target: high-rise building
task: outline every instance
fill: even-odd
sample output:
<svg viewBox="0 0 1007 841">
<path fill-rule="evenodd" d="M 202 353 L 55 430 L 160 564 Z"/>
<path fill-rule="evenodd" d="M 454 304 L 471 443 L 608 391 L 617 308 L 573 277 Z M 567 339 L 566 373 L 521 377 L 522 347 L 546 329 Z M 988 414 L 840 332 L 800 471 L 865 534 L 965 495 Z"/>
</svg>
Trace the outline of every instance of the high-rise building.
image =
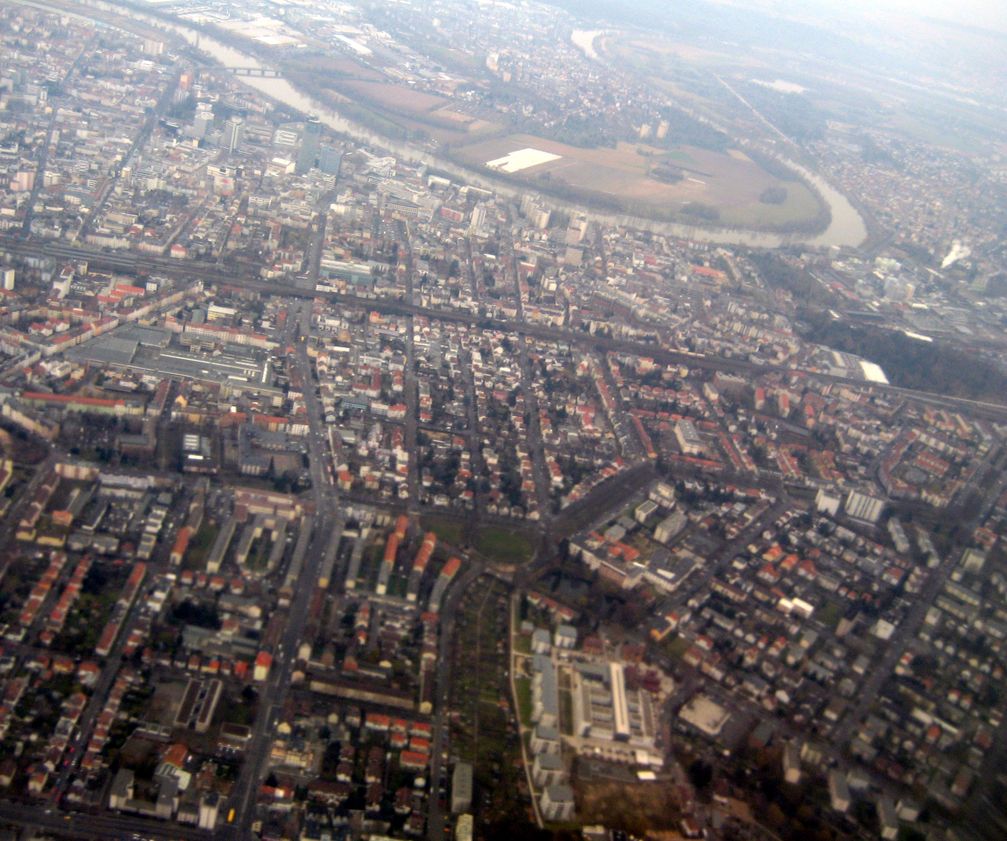
<svg viewBox="0 0 1007 841">
<path fill-rule="evenodd" d="M 471 214 L 470 223 L 470 231 L 479 231 L 483 229 L 486 223 L 488 212 L 485 204 L 481 203 L 476 205 Z"/>
<path fill-rule="evenodd" d="M 213 115 L 212 106 L 207 104 L 201 103 L 198 107 L 194 117 L 192 133 L 195 138 L 200 139 L 204 138 L 213 121 Z"/>
<path fill-rule="evenodd" d="M 322 146 L 319 151 L 318 162 L 318 166 L 321 171 L 326 174 L 338 176 L 341 166 L 342 156 L 342 152 L 330 146 Z"/>
<path fill-rule="evenodd" d="M 237 117 L 233 117 L 226 121 L 224 128 L 223 146 L 230 154 L 238 150 L 241 141 L 242 127 L 243 122 L 241 118 Z"/>
<path fill-rule="evenodd" d="M 307 118 L 302 136 L 295 169 L 295 174 L 304 174 L 316 165 L 319 150 L 321 130 L 321 125 L 317 116 L 312 115 Z"/>
</svg>

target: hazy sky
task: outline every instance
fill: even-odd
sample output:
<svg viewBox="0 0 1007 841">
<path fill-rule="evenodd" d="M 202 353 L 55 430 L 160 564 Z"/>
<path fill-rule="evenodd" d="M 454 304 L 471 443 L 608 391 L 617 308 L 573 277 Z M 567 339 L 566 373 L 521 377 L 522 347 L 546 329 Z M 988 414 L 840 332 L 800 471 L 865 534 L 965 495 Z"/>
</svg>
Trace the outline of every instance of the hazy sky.
<svg viewBox="0 0 1007 841">
<path fill-rule="evenodd" d="M 774 10 L 778 13 L 799 15 L 810 7 L 836 15 L 848 14 L 851 8 L 857 8 L 868 17 L 873 13 L 888 11 L 901 13 L 913 16 L 926 16 L 979 26 L 1007 33 L 1007 0 L 809 0 L 746 0 L 725 0 L 742 5 L 751 5 Z"/>
<path fill-rule="evenodd" d="M 926 15 L 1007 30 L 1007 0 L 878 0 L 870 5 L 883 7 L 887 6 L 911 13 Z"/>
<path fill-rule="evenodd" d="M 840 8 L 856 5 L 868 10 L 890 10 L 918 16 L 928 16 L 995 29 L 1007 32 L 1007 0 L 836 0 Z"/>
</svg>

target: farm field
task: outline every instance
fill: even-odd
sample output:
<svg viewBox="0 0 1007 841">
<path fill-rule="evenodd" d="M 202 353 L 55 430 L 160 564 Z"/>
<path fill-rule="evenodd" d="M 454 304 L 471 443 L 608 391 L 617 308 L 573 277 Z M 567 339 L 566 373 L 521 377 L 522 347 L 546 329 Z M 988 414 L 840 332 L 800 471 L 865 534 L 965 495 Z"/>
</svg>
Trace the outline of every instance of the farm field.
<svg viewBox="0 0 1007 841">
<path fill-rule="evenodd" d="M 700 97 L 718 88 L 713 74 L 733 76 L 742 75 L 774 74 L 776 65 L 771 55 L 757 51 L 740 51 L 731 45 L 724 44 L 722 50 L 711 46 L 702 47 L 670 38 L 632 35 L 628 33 L 612 33 L 600 41 L 601 51 L 607 59 L 632 68 L 654 83 L 677 82 Z"/>
<path fill-rule="evenodd" d="M 466 143 L 478 137 L 502 130 L 499 124 L 456 110 L 450 95 L 420 91 L 392 79 L 378 66 L 368 66 L 351 58 L 312 55 L 310 61 L 300 55 L 284 60 L 283 68 L 288 77 L 332 107 L 381 134 L 400 139 L 410 136 L 426 136 L 441 143 Z"/>
<path fill-rule="evenodd" d="M 499 126 L 455 110 L 450 98 L 414 90 L 405 86 L 386 82 L 353 80 L 339 82 L 335 88 L 350 100 L 364 107 L 370 107 L 387 118 L 407 128 L 415 130 L 421 128 L 444 142 L 464 142 L 479 135 L 498 130 Z"/>
<path fill-rule="evenodd" d="M 724 224 L 744 227 L 751 226 L 763 226 L 767 227 L 782 226 L 815 218 L 820 209 L 819 199 L 809 188 L 799 181 L 781 182 L 787 192 L 785 201 L 778 205 L 768 204 L 758 201 L 747 204 L 721 208 L 720 221 Z"/>
<path fill-rule="evenodd" d="M 721 66 L 728 63 L 735 65 L 743 64 L 756 66 L 763 63 L 757 57 L 740 55 L 735 52 L 726 52 L 714 51 L 686 43 L 652 37 L 619 37 L 607 36 L 599 41 L 602 52 L 641 70 L 659 68 L 665 65 L 674 65 L 681 62 L 696 66 Z"/>
<path fill-rule="evenodd" d="M 293 56 L 285 60 L 285 66 L 295 72 L 307 72 L 312 74 L 320 81 L 327 83 L 333 80 L 344 79 L 354 79 L 380 82 L 385 78 L 383 74 L 377 70 L 345 56 L 312 53 L 310 57 Z"/>
<path fill-rule="evenodd" d="M 552 184 L 583 192 L 586 198 L 601 196 L 620 202 L 627 210 L 641 211 L 669 218 L 677 216 L 690 204 L 717 209 L 720 223 L 729 224 L 767 226 L 786 225 L 814 219 L 819 210 L 818 198 L 799 181 L 784 181 L 771 175 L 740 151 L 734 150 L 724 153 L 688 146 L 666 151 L 641 143 L 621 143 L 615 148 L 579 148 L 525 134 L 513 134 L 505 137 L 471 143 L 456 149 L 456 155 L 467 165 L 480 168 L 517 150 L 531 148 L 558 155 L 559 159 L 523 169 L 514 176 L 546 190 Z M 759 200 L 765 191 L 774 187 L 786 190 L 786 199 L 780 204 L 766 204 Z M 656 178 L 653 173 L 662 166 L 679 171 L 682 179 L 674 183 Z"/>
<path fill-rule="evenodd" d="M 311 88 L 313 93 L 321 101 L 348 117 L 377 132 L 392 138 L 401 139 L 411 135 L 426 136 L 442 143 L 469 142 L 475 137 L 499 130 L 500 126 L 455 112 L 446 107 L 430 113 L 408 113 L 403 110 L 383 106 L 373 100 L 366 99 L 350 89 L 347 82 Z M 301 83 L 310 87 L 302 78 Z"/>
<path fill-rule="evenodd" d="M 346 88 L 353 91 L 362 97 L 388 109 L 415 114 L 429 112 L 450 104 L 447 98 L 414 90 L 405 86 L 379 81 L 351 81 L 344 84 Z"/>
</svg>

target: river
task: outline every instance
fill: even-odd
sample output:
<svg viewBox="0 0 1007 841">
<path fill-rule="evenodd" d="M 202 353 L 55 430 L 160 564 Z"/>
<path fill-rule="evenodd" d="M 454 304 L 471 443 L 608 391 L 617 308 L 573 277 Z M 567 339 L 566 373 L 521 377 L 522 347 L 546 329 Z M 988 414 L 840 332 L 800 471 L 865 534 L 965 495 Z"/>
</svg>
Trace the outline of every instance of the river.
<svg viewBox="0 0 1007 841">
<path fill-rule="evenodd" d="M 819 175 L 790 160 L 782 161 L 814 187 L 830 208 L 831 219 L 827 230 L 817 235 L 783 235 L 751 230 L 692 226 L 632 216 L 599 212 L 568 202 L 560 202 L 544 195 L 544 202 L 553 206 L 581 211 L 594 221 L 605 224 L 636 228 L 696 242 L 769 248 L 793 245 L 812 247 L 858 247 L 867 237 L 867 229 L 863 219 L 846 197 Z M 272 99 L 306 114 L 314 114 L 331 129 L 354 139 L 388 151 L 403 160 L 424 164 L 449 174 L 463 182 L 488 189 L 511 198 L 519 198 L 524 191 L 519 187 L 482 176 L 477 172 L 440 157 L 430 150 L 382 136 L 359 124 L 347 119 L 334 110 L 296 88 L 285 78 L 237 77 L 243 83 Z M 266 66 L 256 58 L 180 22 L 168 22 L 156 17 L 99 0 L 84 1 L 83 5 L 143 21 L 146 25 L 175 33 L 199 50 L 224 66 L 253 68 Z"/>
</svg>

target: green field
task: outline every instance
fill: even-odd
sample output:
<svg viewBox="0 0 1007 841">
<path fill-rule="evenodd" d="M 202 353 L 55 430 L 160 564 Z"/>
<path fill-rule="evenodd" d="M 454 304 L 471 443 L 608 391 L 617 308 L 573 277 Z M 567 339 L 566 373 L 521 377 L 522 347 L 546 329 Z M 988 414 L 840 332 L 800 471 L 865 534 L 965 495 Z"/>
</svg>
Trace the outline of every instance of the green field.
<svg viewBox="0 0 1007 841">
<path fill-rule="evenodd" d="M 465 524 L 457 520 L 435 517 L 423 517 L 422 522 L 424 530 L 432 531 L 440 541 L 459 547 L 465 543 Z"/>
<path fill-rule="evenodd" d="M 532 693 L 530 679 L 521 677 L 515 679 L 515 686 L 521 722 L 523 727 L 528 728 L 532 726 L 531 716 L 532 714 Z"/>
<path fill-rule="evenodd" d="M 510 674 L 511 662 L 507 640 L 510 628 L 510 593 L 507 585 L 498 579 L 485 576 L 476 581 L 461 598 L 456 615 L 456 628 L 451 651 L 450 725 L 452 753 L 474 763 L 475 785 L 481 796 L 473 803 L 477 825 L 519 824 L 512 837 L 527 837 L 527 802 L 520 793 L 524 778 L 520 758 L 520 745 L 511 696 Z M 524 715 L 530 717 L 531 689 L 529 680 L 525 677 L 517 686 L 518 703 Z"/>
<path fill-rule="evenodd" d="M 662 648 L 668 656 L 674 660 L 679 660 L 689 648 L 690 644 L 685 638 L 677 635 L 671 635 L 660 644 Z"/>
<path fill-rule="evenodd" d="M 560 696 L 560 714 L 561 732 L 565 735 L 574 736 L 573 700 L 570 689 L 561 689 L 559 694 Z"/>
<path fill-rule="evenodd" d="M 815 619 L 827 627 L 834 629 L 838 625 L 843 613 L 843 607 L 834 601 L 829 600 L 816 612 Z"/>
<path fill-rule="evenodd" d="M 196 570 L 204 568 L 206 559 L 219 531 L 219 527 L 213 524 L 208 520 L 204 520 L 199 529 L 191 538 L 188 550 L 184 559 L 183 568 Z"/>
<path fill-rule="evenodd" d="M 490 526 L 481 528 L 476 534 L 475 543 L 476 550 L 490 561 L 494 562 L 516 564 L 527 563 L 532 559 L 535 549 L 531 540 L 523 534 L 506 528 Z"/>
</svg>

